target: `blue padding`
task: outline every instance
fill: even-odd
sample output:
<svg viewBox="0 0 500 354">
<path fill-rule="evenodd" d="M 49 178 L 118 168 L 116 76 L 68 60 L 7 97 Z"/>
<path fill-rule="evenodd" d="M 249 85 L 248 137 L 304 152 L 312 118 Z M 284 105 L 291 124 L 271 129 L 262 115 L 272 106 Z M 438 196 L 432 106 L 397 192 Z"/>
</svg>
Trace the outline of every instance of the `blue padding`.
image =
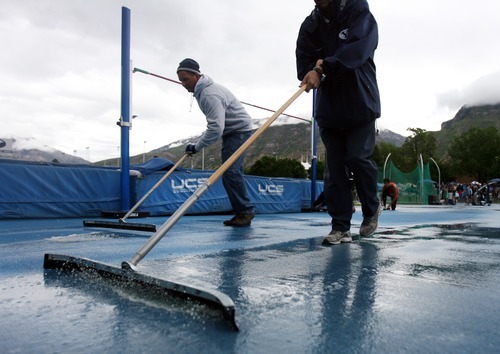
<svg viewBox="0 0 500 354">
<path fill-rule="evenodd" d="M 95 167 L 83 165 L 69 165 L 21 162 L 7 160 L 0 160 L 0 219 L 11 218 L 44 218 L 67 217 L 82 217 L 99 215 L 101 210 L 115 210 L 119 209 L 120 193 L 120 171 L 116 169 Z"/>
<path fill-rule="evenodd" d="M 100 216 L 102 211 L 120 211 L 120 170 L 115 167 L 99 167 L 87 165 L 71 165 L 40 163 L 10 160 L 0 160 L 0 219 L 17 218 L 51 218 Z M 309 180 L 284 178 L 272 178 L 253 176 L 246 176 L 247 191 L 257 213 L 280 213 L 297 212 L 310 208 L 311 198 L 311 184 Z M 214 171 L 192 170 L 174 171 L 141 205 L 137 211 L 149 212 L 151 216 L 171 215 L 191 196 L 193 192 L 211 176 Z M 231 213 L 232 209 L 221 179 L 214 183 L 191 208 L 186 214 L 206 214 Z M 173 164 L 165 159 L 154 159 L 141 166 L 143 177 L 133 179 L 131 186 L 131 198 L 134 204 L 151 189 Z M 316 197 L 321 193 L 323 185 L 320 181 L 317 185 Z"/>
<path fill-rule="evenodd" d="M 148 212 L 153 216 L 173 214 L 193 193 L 199 186 L 206 182 L 213 172 L 211 171 L 195 171 L 191 172 L 175 172 L 145 200 L 138 210 Z M 222 213 L 231 211 L 231 206 L 228 199 L 221 181 L 219 180 L 205 192 L 201 198 L 191 207 L 187 214 L 199 214 Z M 135 191 L 136 195 L 136 200 L 138 200 L 144 195 L 160 180 L 164 173 L 152 173 L 137 182 Z"/>
<path fill-rule="evenodd" d="M 163 158 L 154 158 L 152 159 L 140 164 L 130 165 L 130 169 L 140 171 L 144 175 L 150 174 L 154 172 L 163 171 L 167 171 L 171 169 L 175 164 L 171 160 Z M 185 171 L 185 169 L 181 168 L 176 169 L 179 170 Z"/>
<path fill-rule="evenodd" d="M 312 206 L 311 199 L 312 201 L 311 190 L 311 181 L 307 180 L 301 180 L 302 192 L 302 209 L 306 209 L 309 210 Z M 316 181 L 316 185 L 314 199 L 315 201 L 322 192 L 324 188 L 324 182 L 322 181 Z"/>
<path fill-rule="evenodd" d="M 284 178 L 272 178 L 253 176 L 245 176 L 248 194 L 255 207 L 256 213 L 276 213 L 299 212 L 304 208 L 311 208 L 311 184 L 308 180 Z M 212 175 L 213 171 L 192 170 L 187 172 L 175 172 L 145 200 L 138 210 L 148 212 L 152 215 L 169 215 L 175 212 L 192 194 L 202 184 Z M 230 203 L 220 178 L 190 209 L 187 214 L 227 213 L 232 211 Z M 135 191 L 137 201 L 152 188 L 163 175 L 163 173 L 153 173 L 138 181 Z M 317 183 L 317 196 L 321 193 L 323 184 Z"/>
<path fill-rule="evenodd" d="M 251 176 L 246 176 L 247 189 L 251 200 L 254 204 L 257 213 L 271 213 L 294 212 L 300 212 L 302 203 L 302 189 L 301 180 L 282 178 L 274 178 Z"/>
</svg>

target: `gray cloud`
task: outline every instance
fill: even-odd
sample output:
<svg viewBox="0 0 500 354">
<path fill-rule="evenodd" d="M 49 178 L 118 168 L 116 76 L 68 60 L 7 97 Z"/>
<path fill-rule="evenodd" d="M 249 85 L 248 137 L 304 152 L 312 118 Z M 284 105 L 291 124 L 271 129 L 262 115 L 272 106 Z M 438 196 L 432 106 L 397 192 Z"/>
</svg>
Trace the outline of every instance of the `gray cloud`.
<svg viewBox="0 0 500 354">
<path fill-rule="evenodd" d="M 294 53 L 296 36 L 301 22 L 314 6 L 313 0 L 256 0 L 232 3 L 222 0 L 193 0 L 188 2 L 157 0 L 140 1 L 126 0 L 0 0 L 0 41 L 3 46 L 0 58 L 0 102 L 2 109 L 2 131 L 0 137 L 31 138 L 71 154 L 77 149 L 83 158 L 86 147 L 90 147 L 90 156 L 93 161 L 116 155 L 120 129 L 115 124 L 120 114 L 120 69 L 121 7 L 131 8 L 132 46 L 131 55 L 134 66 L 175 79 L 176 66 L 184 57 L 192 57 L 199 61 L 202 71 L 228 87 L 243 101 L 273 109 L 280 107 L 297 89 Z M 470 2 L 452 0 L 408 2 L 402 7 L 398 0 L 371 0 L 370 5 L 379 23 L 380 43 L 376 58 L 382 99 L 383 114 L 380 125 L 405 135 L 407 126 L 439 127 L 440 122 L 450 119 L 461 105 L 491 101 L 497 94 L 498 73 L 480 79 L 486 72 L 497 73 L 500 48 L 496 46 L 500 25 L 496 17 L 500 4 L 497 0 L 478 0 L 472 7 Z M 130 149 L 132 154 L 142 153 L 145 140 L 149 149 L 201 133 L 205 127 L 205 121 L 195 102 L 190 112 L 189 95 L 181 86 L 136 72 L 133 76 L 132 112 L 140 117 L 132 122 Z M 304 94 L 287 110 L 291 114 L 309 118 L 312 106 L 311 95 Z M 270 113 L 248 107 L 250 114 L 256 118 L 267 118 Z"/>
<path fill-rule="evenodd" d="M 500 71 L 481 77 L 462 89 L 457 89 L 445 92 L 438 96 L 438 106 L 442 106 L 453 110 L 457 110 L 464 105 L 474 106 L 475 105 L 487 105 L 500 103 Z"/>
</svg>

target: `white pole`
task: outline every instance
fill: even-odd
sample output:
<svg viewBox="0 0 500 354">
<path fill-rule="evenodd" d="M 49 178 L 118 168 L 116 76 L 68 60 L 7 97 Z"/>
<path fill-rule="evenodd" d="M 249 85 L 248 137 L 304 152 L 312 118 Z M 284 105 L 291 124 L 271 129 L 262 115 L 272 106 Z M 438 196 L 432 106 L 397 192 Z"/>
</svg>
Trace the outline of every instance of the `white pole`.
<svg viewBox="0 0 500 354">
<path fill-rule="evenodd" d="M 430 158 L 430 159 L 436 166 L 438 170 L 438 197 L 440 201 L 441 195 L 441 188 L 440 190 L 441 182 L 441 177 L 439 165 L 437 163 L 433 158 Z"/>
<path fill-rule="evenodd" d="M 424 204 L 424 170 L 424 166 L 423 161 L 422 154 L 420 154 L 421 170 L 421 194 L 420 192 L 421 203 Z"/>
<path fill-rule="evenodd" d="M 388 160 L 391 155 L 391 153 L 389 153 L 386 158 L 384 163 L 383 172 L 383 179 L 386 178 L 386 167 Z"/>
</svg>

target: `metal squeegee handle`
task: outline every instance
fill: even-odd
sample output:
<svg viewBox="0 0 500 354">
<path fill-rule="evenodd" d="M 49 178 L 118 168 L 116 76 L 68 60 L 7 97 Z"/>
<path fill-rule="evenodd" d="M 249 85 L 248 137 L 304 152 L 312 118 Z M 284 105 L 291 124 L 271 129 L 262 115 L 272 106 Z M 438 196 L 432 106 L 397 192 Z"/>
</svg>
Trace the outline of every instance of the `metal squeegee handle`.
<svg viewBox="0 0 500 354">
<path fill-rule="evenodd" d="M 189 154 L 184 154 L 170 170 L 151 188 L 123 217 L 119 219 L 119 221 L 124 223 L 129 216 L 151 195 L 180 165 L 188 155 Z"/>
</svg>

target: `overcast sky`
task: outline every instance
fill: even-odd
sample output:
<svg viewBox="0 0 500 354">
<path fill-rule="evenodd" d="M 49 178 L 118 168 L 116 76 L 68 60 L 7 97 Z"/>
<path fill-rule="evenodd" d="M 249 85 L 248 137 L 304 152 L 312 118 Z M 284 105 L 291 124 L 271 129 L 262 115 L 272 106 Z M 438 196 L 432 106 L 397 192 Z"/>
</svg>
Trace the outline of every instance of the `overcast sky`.
<svg viewBox="0 0 500 354">
<path fill-rule="evenodd" d="M 120 129 L 116 124 L 120 117 L 121 25 L 122 5 L 131 9 L 131 58 L 135 67 L 174 79 L 179 61 L 187 57 L 196 59 L 205 73 L 234 92 L 241 101 L 273 109 L 279 108 L 298 88 L 295 67 L 295 42 L 300 24 L 315 6 L 313 0 L 249 0 L 245 1 L 211 0 L 142 0 L 130 1 L 108 0 L 0 0 L 0 94 L 1 122 L 0 138 L 16 138 L 26 144 L 26 138 L 37 147 L 45 145 L 93 161 L 119 156 Z M 451 119 L 462 105 L 500 102 L 500 0 L 370 0 L 369 5 L 379 24 L 380 40 L 375 59 L 382 102 L 382 115 L 377 125 L 406 136 L 408 127 L 438 131 L 442 122 Z M 137 115 L 130 133 L 130 154 L 135 155 L 204 132 L 206 122 L 196 103 L 190 108 L 190 94 L 179 85 L 136 72 L 133 76 L 132 114 Z M 312 95 L 303 93 L 286 112 L 307 119 L 311 117 Z M 270 113 L 247 106 L 253 118 L 267 118 Z"/>
</svg>

